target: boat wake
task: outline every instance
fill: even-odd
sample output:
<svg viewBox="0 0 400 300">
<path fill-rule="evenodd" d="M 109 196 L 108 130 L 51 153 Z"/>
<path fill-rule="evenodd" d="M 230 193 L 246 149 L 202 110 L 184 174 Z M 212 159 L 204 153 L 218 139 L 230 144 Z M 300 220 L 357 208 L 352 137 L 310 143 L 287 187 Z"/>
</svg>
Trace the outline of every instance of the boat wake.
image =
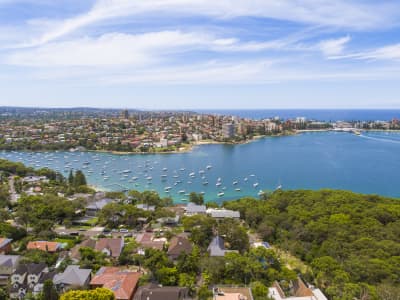
<svg viewBox="0 0 400 300">
<path fill-rule="evenodd" d="M 380 138 L 371 136 L 360 134 L 362 135 L 358 135 L 359 137 L 372 140 L 383 142 L 396 144 L 400 144 L 400 140 L 391 139 L 387 138 L 379 137 Z"/>
</svg>

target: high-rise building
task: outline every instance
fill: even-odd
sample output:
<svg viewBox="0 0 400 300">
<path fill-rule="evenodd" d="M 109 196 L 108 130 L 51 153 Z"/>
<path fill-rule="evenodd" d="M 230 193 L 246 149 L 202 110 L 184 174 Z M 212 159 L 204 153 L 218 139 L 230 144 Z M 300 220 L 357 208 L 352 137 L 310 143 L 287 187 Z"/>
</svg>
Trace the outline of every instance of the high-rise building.
<svg viewBox="0 0 400 300">
<path fill-rule="evenodd" d="M 235 125 L 232 123 L 226 123 L 222 125 L 222 134 L 224 138 L 233 138 L 235 135 Z"/>
<path fill-rule="evenodd" d="M 129 114 L 128 110 L 123 110 L 121 113 L 121 118 L 128 119 L 129 119 Z"/>
</svg>

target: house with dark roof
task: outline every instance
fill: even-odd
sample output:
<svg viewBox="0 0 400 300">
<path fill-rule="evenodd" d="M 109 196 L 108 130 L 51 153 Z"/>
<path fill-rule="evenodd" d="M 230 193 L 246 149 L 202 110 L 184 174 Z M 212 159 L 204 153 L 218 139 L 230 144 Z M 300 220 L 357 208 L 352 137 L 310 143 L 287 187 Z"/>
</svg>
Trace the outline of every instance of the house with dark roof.
<svg viewBox="0 0 400 300">
<path fill-rule="evenodd" d="M 63 273 L 56 274 L 53 279 L 53 282 L 57 289 L 61 291 L 65 291 L 71 289 L 84 288 L 88 288 L 91 278 L 91 269 L 82 269 L 77 265 L 69 265 Z"/>
<path fill-rule="evenodd" d="M 8 281 L 10 277 L 16 270 L 19 264 L 20 259 L 20 255 L 0 255 L 0 286 L 4 286 L 8 284 Z"/>
<path fill-rule="evenodd" d="M 12 249 L 11 247 L 12 239 L 4 238 L 0 238 L 0 254 L 6 254 L 10 253 Z"/>
<path fill-rule="evenodd" d="M 212 257 L 219 256 L 225 256 L 226 253 L 233 252 L 238 252 L 235 250 L 227 250 L 224 245 L 224 239 L 220 236 L 216 235 L 218 236 L 215 236 L 208 247 L 207 251 L 208 251 L 210 256 Z"/>
<path fill-rule="evenodd" d="M 86 206 L 86 215 L 88 216 L 92 216 L 92 217 L 96 216 L 99 211 L 105 206 L 108 204 L 113 202 L 113 200 L 108 198 L 103 198 L 103 199 L 93 202 Z"/>
<path fill-rule="evenodd" d="M 127 270 L 121 269 L 117 267 L 102 267 L 96 274 L 90 283 L 90 288 L 106 288 L 112 290 L 115 296 L 116 300 L 132 300 L 137 289 L 140 276 L 140 273 Z"/>
<path fill-rule="evenodd" d="M 216 256 L 224 256 L 226 251 L 223 238 L 219 236 L 215 236 L 208 247 L 207 251 L 208 251 L 211 257 Z"/>
<path fill-rule="evenodd" d="M 139 288 L 135 294 L 134 300 L 187 300 L 191 299 L 188 294 L 188 289 L 180 287 L 161 287 L 157 285 L 150 285 L 144 286 Z"/>
<path fill-rule="evenodd" d="M 18 298 L 22 298 L 29 292 L 36 293 L 38 289 L 34 290 L 36 286 L 41 284 L 45 281 L 42 279 L 50 279 L 48 275 L 49 271 L 46 264 L 44 263 L 35 264 L 31 263 L 32 264 L 20 264 L 15 271 L 11 276 L 10 281 L 11 281 L 10 296 L 13 299 Z M 50 277 L 55 274 L 50 273 Z"/>
<path fill-rule="evenodd" d="M 37 296 L 41 294 L 43 290 L 44 284 L 47 280 L 52 281 L 54 277 L 57 273 L 56 271 L 52 271 L 50 272 L 46 272 L 42 273 L 42 277 L 41 275 L 38 282 L 34 287 L 32 293 L 35 296 Z"/>
<path fill-rule="evenodd" d="M 108 256 L 110 256 L 114 258 L 118 258 L 120 255 L 124 246 L 124 239 L 122 238 L 101 238 L 96 242 L 95 249 L 97 251 L 98 251 L 102 252 Z"/>
<path fill-rule="evenodd" d="M 167 253 L 168 257 L 173 260 L 177 259 L 181 253 L 190 254 L 192 251 L 193 247 L 190 241 L 184 236 L 174 236 L 170 241 L 169 247 Z"/>
<path fill-rule="evenodd" d="M 83 241 L 82 242 L 82 243 L 76 245 L 72 248 L 71 248 L 69 252 L 69 257 L 73 260 L 71 261 L 77 262 L 81 259 L 81 255 L 79 249 L 86 247 L 93 249 L 95 248 L 96 244 L 96 240 L 92 239 L 87 239 Z"/>
</svg>

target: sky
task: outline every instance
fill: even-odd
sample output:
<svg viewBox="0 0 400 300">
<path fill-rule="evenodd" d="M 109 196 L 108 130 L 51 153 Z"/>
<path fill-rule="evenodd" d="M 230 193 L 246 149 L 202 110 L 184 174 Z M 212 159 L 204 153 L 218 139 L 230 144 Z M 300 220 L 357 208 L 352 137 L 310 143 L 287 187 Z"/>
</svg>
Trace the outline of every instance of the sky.
<svg viewBox="0 0 400 300">
<path fill-rule="evenodd" d="M 400 1 L 334 0 L 119 0 L 0 0 L 0 106 L 61 107 L 81 106 L 150 109 L 202 109 L 309 108 L 400 108 Z"/>
</svg>

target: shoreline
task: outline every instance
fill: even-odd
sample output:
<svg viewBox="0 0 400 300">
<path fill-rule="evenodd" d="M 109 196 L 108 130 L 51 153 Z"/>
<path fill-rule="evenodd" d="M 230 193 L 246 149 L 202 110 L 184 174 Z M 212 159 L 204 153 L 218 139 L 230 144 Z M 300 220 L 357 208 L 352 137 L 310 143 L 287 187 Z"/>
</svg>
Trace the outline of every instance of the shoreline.
<svg viewBox="0 0 400 300">
<path fill-rule="evenodd" d="M 49 150 L 45 149 L 41 150 L 17 149 L 13 149 L 9 150 L 4 149 L 0 150 L 1 151 L 10 152 L 14 151 L 29 152 L 73 152 L 86 152 L 101 153 L 117 155 L 142 155 L 175 154 L 191 153 L 196 147 L 204 145 L 243 145 L 252 143 L 265 138 L 271 138 L 280 137 L 293 136 L 305 133 L 311 133 L 338 132 L 354 134 L 351 132 L 347 132 L 330 128 L 326 129 L 303 129 L 271 135 L 259 135 L 255 136 L 251 139 L 240 141 L 227 141 L 225 142 L 221 141 L 205 140 L 201 141 L 193 142 L 189 144 L 184 147 L 180 147 L 179 150 L 170 151 L 166 151 L 138 152 L 119 151 L 111 150 L 95 150 L 89 149 L 72 151 L 70 150 L 75 148 L 71 148 L 68 150 L 61 149 Z M 382 133 L 384 132 L 388 133 L 392 132 L 396 133 L 400 133 L 399 129 L 388 130 L 382 129 L 356 129 L 362 132 L 378 132 Z"/>
</svg>

